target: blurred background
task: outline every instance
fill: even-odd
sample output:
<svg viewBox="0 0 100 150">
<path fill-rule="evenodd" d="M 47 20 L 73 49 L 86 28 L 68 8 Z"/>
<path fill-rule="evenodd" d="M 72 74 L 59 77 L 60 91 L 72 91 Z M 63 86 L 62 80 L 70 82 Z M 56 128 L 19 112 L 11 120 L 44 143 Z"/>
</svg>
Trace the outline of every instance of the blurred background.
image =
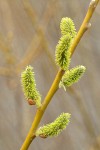
<svg viewBox="0 0 100 150">
<path fill-rule="evenodd" d="M 29 130 L 36 112 L 36 108 L 33 106 L 29 106 L 24 96 L 21 86 L 20 77 L 22 71 L 29 64 L 34 67 L 35 75 L 36 80 L 38 89 L 42 96 L 43 100 L 50 87 L 56 74 L 58 69 L 56 66 L 54 61 L 55 57 L 55 47 L 60 37 L 60 30 L 59 25 L 62 17 L 70 17 L 75 23 L 77 31 L 78 30 L 83 20 L 87 10 L 90 1 L 84 0 L 38 0 L 0 0 L 0 150 L 19 150 Z M 45 139 L 37 138 L 33 141 L 29 149 L 30 150 L 59 150 L 100 150 L 100 80 L 100 13 L 100 2 L 91 20 L 92 27 L 86 32 L 84 36 L 80 42 L 72 58 L 71 65 L 70 67 L 73 67 L 77 65 L 84 65 L 87 69 L 85 74 L 83 78 L 76 84 L 70 88 L 68 88 L 66 92 L 62 89 L 61 89 L 55 94 L 44 115 L 41 121 L 40 125 L 52 122 L 55 118 L 63 112 L 67 112 L 71 113 L 71 121 L 69 125 L 65 131 L 61 133 L 58 137 Z"/>
</svg>

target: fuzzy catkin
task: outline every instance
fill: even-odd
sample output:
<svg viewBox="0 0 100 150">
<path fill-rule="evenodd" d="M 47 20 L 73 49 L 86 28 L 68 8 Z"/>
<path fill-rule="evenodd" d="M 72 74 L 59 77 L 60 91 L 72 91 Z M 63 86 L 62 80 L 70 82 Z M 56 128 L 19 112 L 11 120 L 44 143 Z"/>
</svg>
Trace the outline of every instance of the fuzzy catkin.
<svg viewBox="0 0 100 150">
<path fill-rule="evenodd" d="M 41 136 L 42 135 L 44 137 L 51 137 L 56 136 L 62 132 L 60 131 L 63 131 L 66 127 L 70 121 L 69 122 L 70 116 L 70 114 L 68 113 L 62 113 L 55 121 L 49 124 L 45 125 L 44 126 L 39 128 L 36 132 L 36 136 Z"/>
<path fill-rule="evenodd" d="M 56 47 L 55 56 L 55 60 L 56 64 L 62 68 L 63 70 L 67 70 L 69 66 L 70 62 L 70 55 L 71 55 L 70 51 L 68 51 L 70 46 L 72 42 L 72 40 L 69 34 L 67 35 L 65 35 L 61 37 Z"/>
<path fill-rule="evenodd" d="M 76 31 L 75 26 L 73 20 L 67 17 L 63 18 L 62 18 L 60 25 L 61 33 L 63 35 L 71 34 L 70 35 L 73 39 L 75 37 L 77 32 Z"/>
<path fill-rule="evenodd" d="M 39 93 L 36 88 L 35 78 L 34 75 L 33 68 L 31 66 L 27 66 L 25 71 L 22 72 L 21 76 L 21 80 L 24 93 L 24 94 L 28 101 L 29 99 L 33 100 L 36 104 L 38 108 L 41 104 L 41 97 Z"/>
<path fill-rule="evenodd" d="M 81 66 L 78 66 L 74 68 L 73 68 L 70 70 L 66 71 L 62 78 L 61 83 L 60 81 L 59 87 L 64 87 L 65 90 L 67 86 L 68 87 L 75 83 L 79 81 L 79 80 L 82 76 L 84 73 L 86 69 L 85 67 L 80 65 Z"/>
<path fill-rule="evenodd" d="M 66 71 L 66 69 L 67 71 L 70 63 L 70 60 L 71 52 L 69 51 L 74 39 L 76 35 L 76 31 L 74 23 L 71 19 L 66 17 L 67 18 L 62 18 L 60 25 L 61 32 L 62 36 L 59 41 L 56 47 L 55 56 L 55 61 L 56 63 L 61 69 Z"/>
</svg>

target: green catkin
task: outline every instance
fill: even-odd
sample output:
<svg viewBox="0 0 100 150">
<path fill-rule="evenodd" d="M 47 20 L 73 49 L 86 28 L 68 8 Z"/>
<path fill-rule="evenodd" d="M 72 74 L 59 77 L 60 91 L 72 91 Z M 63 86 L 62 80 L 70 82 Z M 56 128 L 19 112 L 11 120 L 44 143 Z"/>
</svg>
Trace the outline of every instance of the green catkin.
<svg viewBox="0 0 100 150">
<path fill-rule="evenodd" d="M 68 70 L 68 69 L 70 62 L 70 58 L 71 54 L 69 50 L 71 45 L 72 45 L 74 38 L 76 35 L 76 31 L 75 26 L 72 20 L 71 19 L 66 17 L 67 18 L 62 18 L 60 25 L 61 32 L 62 36 L 59 41 L 56 47 L 55 56 L 55 61 L 58 66 L 62 68 L 60 69 L 66 70 L 64 71 Z"/>
<path fill-rule="evenodd" d="M 71 46 L 72 40 L 70 35 L 68 34 L 66 35 L 65 35 L 62 37 L 60 39 L 56 47 L 55 56 L 55 60 L 56 64 L 62 68 L 63 70 L 67 70 L 69 66 L 70 62 L 70 57 L 71 53 L 68 51 L 70 46 Z"/>
<path fill-rule="evenodd" d="M 81 78 L 84 73 L 86 69 L 84 66 L 78 66 L 68 71 L 66 71 L 62 78 L 62 80 L 60 82 L 59 87 L 64 87 L 65 91 L 67 86 L 68 87 L 72 85 L 74 83 L 78 82 L 80 78 Z"/>
<path fill-rule="evenodd" d="M 41 103 L 41 97 L 39 93 L 36 88 L 36 85 L 34 75 L 33 68 L 31 66 L 27 66 L 25 71 L 22 72 L 21 76 L 21 80 L 24 93 L 24 94 L 28 101 L 30 98 L 32 100 L 36 103 L 37 107 L 40 107 Z"/>
<path fill-rule="evenodd" d="M 36 136 L 45 137 L 51 137 L 56 136 L 61 133 L 62 130 L 64 130 L 70 121 L 69 122 L 70 116 L 70 114 L 68 113 L 62 113 L 55 121 L 51 123 L 39 128 L 36 132 Z"/>
<path fill-rule="evenodd" d="M 75 37 L 77 32 L 76 31 L 75 26 L 73 20 L 67 17 L 64 18 L 63 17 L 60 24 L 61 34 L 64 35 L 70 34 L 73 39 Z"/>
</svg>

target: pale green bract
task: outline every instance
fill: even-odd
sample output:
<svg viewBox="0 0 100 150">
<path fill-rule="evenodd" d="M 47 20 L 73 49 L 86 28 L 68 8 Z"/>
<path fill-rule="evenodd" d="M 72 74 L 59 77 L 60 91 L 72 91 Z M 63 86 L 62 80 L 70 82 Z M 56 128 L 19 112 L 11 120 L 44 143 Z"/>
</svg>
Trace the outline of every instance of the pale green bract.
<svg viewBox="0 0 100 150">
<path fill-rule="evenodd" d="M 27 66 L 25 71 L 22 72 L 21 76 L 21 80 L 24 93 L 24 94 L 28 101 L 28 99 L 31 99 L 36 103 L 37 107 L 40 107 L 41 103 L 41 97 L 38 91 L 37 92 L 36 86 L 34 74 L 33 69 L 31 66 Z"/>
<path fill-rule="evenodd" d="M 79 81 L 79 80 L 82 76 L 84 73 L 86 69 L 85 67 L 80 65 L 81 66 L 78 66 L 70 70 L 66 71 L 61 80 L 59 84 L 59 87 L 63 87 L 66 91 L 66 87 L 68 87 L 75 83 Z"/>
<path fill-rule="evenodd" d="M 73 39 L 75 37 L 77 32 L 76 31 L 75 26 L 73 20 L 67 17 L 63 18 L 62 18 L 60 25 L 61 33 L 63 35 L 71 34 L 70 35 Z"/>
<path fill-rule="evenodd" d="M 70 116 L 70 114 L 68 113 L 62 113 L 55 121 L 49 124 L 45 125 L 44 126 L 39 128 L 38 130 L 37 128 L 36 135 L 37 136 L 51 137 L 56 136 L 61 133 L 62 130 L 64 130 L 70 121 L 69 122 Z"/>
</svg>

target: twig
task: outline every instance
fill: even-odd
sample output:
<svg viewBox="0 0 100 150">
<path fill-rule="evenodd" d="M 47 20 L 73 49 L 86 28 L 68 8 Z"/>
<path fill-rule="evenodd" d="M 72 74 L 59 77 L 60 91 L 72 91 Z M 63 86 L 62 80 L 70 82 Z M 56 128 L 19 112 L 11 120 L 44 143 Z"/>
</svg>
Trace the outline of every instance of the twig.
<svg viewBox="0 0 100 150">
<path fill-rule="evenodd" d="M 77 46 L 81 38 L 85 32 L 90 26 L 91 28 L 91 23 L 89 22 L 96 7 L 99 1 L 100 0 L 91 0 L 87 13 L 83 22 L 77 35 L 73 44 L 70 49 L 71 50 L 71 54 L 73 54 L 75 49 Z"/>
<path fill-rule="evenodd" d="M 31 143 L 35 137 L 35 132 L 38 126 L 45 111 L 53 96 L 57 90 L 58 88 L 59 83 L 64 73 L 65 72 L 61 69 L 60 69 L 57 74 L 53 83 L 43 102 L 41 107 L 37 110 L 35 117 L 30 130 L 21 148 L 21 150 L 27 150 Z M 95 9 L 97 4 L 98 4 L 99 0 L 92 0 L 90 4 L 85 18 L 75 39 L 73 42 L 73 45 L 70 50 L 73 55 L 73 53 L 74 51 L 79 42 L 83 35 L 86 30 L 88 29 L 89 21 Z"/>
</svg>

